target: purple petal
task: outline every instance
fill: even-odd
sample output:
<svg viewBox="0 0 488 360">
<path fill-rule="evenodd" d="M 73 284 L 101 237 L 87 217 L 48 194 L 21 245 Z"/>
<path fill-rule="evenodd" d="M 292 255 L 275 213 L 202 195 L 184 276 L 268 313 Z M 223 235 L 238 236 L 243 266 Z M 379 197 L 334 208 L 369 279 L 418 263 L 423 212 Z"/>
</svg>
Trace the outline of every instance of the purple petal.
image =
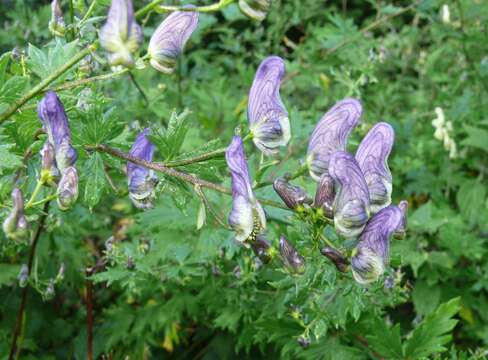
<svg viewBox="0 0 488 360">
<path fill-rule="evenodd" d="M 28 233 L 29 225 L 26 218 L 24 214 L 24 201 L 22 191 L 18 188 L 14 188 L 12 192 L 12 198 L 13 206 L 11 211 L 3 223 L 3 230 L 6 236 L 11 239 L 19 241 L 24 240 L 28 237 Z"/>
<path fill-rule="evenodd" d="M 356 154 L 356 159 L 365 177 L 369 189 L 371 200 L 371 210 L 374 214 L 391 203 L 392 181 L 392 176 L 387 161 L 394 142 L 394 130 L 388 123 L 380 122 L 369 131 L 360 144 Z"/>
<path fill-rule="evenodd" d="M 324 115 L 315 128 L 310 138 L 307 154 L 307 160 L 309 164 L 311 176 L 318 182 L 322 174 L 328 173 L 329 161 L 331 155 L 336 151 L 345 151 L 348 137 L 351 132 L 358 123 L 362 114 L 362 107 L 359 101 L 351 98 L 347 98 L 337 103 Z"/>
<path fill-rule="evenodd" d="M 257 71 L 249 94 L 248 111 L 248 117 L 252 134 L 255 145 L 264 153 L 268 155 L 276 153 L 279 146 L 284 146 L 290 141 L 290 125 L 287 111 L 281 100 L 279 91 L 281 82 L 285 72 L 285 66 L 284 62 L 280 57 L 274 56 L 270 56 L 263 60 Z"/>
<path fill-rule="evenodd" d="M 334 216 L 334 222 L 337 233 L 347 238 L 353 238 L 359 235 L 363 229 L 368 219 L 370 211 L 370 202 L 368 189 L 363 175 L 354 157 L 349 153 L 342 151 L 337 151 L 331 156 L 329 166 L 329 173 L 335 182 L 336 186 L 336 195 L 333 206 Z"/>
<path fill-rule="evenodd" d="M 341 252 L 334 248 L 328 246 L 321 249 L 321 254 L 331 260 L 339 271 L 342 272 L 346 272 L 348 267 L 349 263 L 347 259 Z"/>
<path fill-rule="evenodd" d="M 67 167 L 62 173 L 60 181 L 58 185 L 57 192 L 57 201 L 58 205 L 61 210 L 69 210 L 76 201 L 78 197 L 78 173 L 74 167 Z"/>
<path fill-rule="evenodd" d="M 161 23 L 152 36 L 149 43 L 148 52 L 150 56 L 150 64 L 156 69 L 164 73 L 172 73 L 175 67 L 177 58 L 182 51 L 187 41 L 197 27 L 199 16 L 197 12 L 187 11 L 176 11 L 171 14 Z"/>
<path fill-rule="evenodd" d="M 279 250 L 283 261 L 289 270 L 302 274 L 305 270 L 305 259 L 301 256 L 293 245 L 288 241 L 284 235 L 281 235 L 279 245 Z"/>
<path fill-rule="evenodd" d="M 292 185 L 286 178 L 278 177 L 273 183 L 273 188 L 281 198 L 286 205 L 291 209 L 295 209 L 300 206 L 306 203 L 310 205 L 311 200 L 303 189 L 297 186 Z"/>
<path fill-rule="evenodd" d="M 319 184 L 318 182 L 314 203 L 314 207 L 322 210 L 327 219 L 333 219 L 333 204 L 335 196 L 334 185 L 334 181 L 332 177 L 327 174 L 323 174 L 320 179 Z"/>
</svg>

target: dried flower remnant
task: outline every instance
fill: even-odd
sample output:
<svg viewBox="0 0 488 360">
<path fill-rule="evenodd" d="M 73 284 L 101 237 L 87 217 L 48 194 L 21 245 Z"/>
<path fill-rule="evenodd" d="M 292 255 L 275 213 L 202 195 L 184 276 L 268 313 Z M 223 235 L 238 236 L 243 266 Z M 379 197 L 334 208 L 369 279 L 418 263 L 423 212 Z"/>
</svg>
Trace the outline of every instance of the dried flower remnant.
<svg viewBox="0 0 488 360">
<path fill-rule="evenodd" d="M 297 186 L 292 185 L 287 178 L 282 177 L 278 177 L 273 183 L 273 187 L 276 192 L 287 206 L 291 209 L 296 209 L 300 206 L 311 203 L 311 200 L 303 189 Z"/>
<path fill-rule="evenodd" d="M 288 113 L 281 99 L 279 91 L 282 79 L 285 73 L 285 65 L 282 58 L 275 56 L 270 56 L 263 60 L 257 71 L 249 93 L 248 110 L 248 119 L 253 140 L 258 149 L 268 156 L 277 153 L 280 146 L 285 146 L 289 141 L 291 137 Z"/>
<path fill-rule="evenodd" d="M 264 20 L 271 5 L 272 0 L 239 0 L 238 4 L 240 9 L 245 15 L 254 20 L 260 21 Z"/>
<path fill-rule="evenodd" d="M 355 238 L 362 232 L 370 214 L 370 201 L 368 188 L 366 182 L 357 162 L 351 154 L 341 151 L 337 151 L 330 158 L 329 174 L 333 178 L 337 188 L 336 195 L 333 206 L 335 228 L 337 233 L 346 238 Z"/>
<path fill-rule="evenodd" d="M 266 227 L 266 220 L 264 210 L 256 198 L 252 189 L 241 137 L 235 136 L 226 151 L 226 161 L 231 173 L 232 193 L 232 210 L 229 217 L 229 223 L 236 233 L 236 240 L 244 244 L 247 241 L 252 242 Z"/>
<path fill-rule="evenodd" d="M 110 65 L 115 66 L 121 65 L 128 67 L 134 67 L 134 61 L 133 55 L 137 50 L 142 42 L 143 38 L 142 30 L 135 20 L 134 15 L 132 0 L 112 0 L 105 25 L 101 29 L 99 35 L 101 45 L 108 53 L 108 58 Z"/>
<path fill-rule="evenodd" d="M 351 98 L 347 98 L 335 104 L 321 119 L 316 126 L 310 138 L 307 153 L 307 161 L 310 173 L 312 177 L 315 181 L 319 181 L 321 176 L 328 173 L 329 161 L 332 154 L 337 151 L 345 151 L 348 137 L 351 132 L 359 122 L 362 114 L 362 107 L 359 101 Z"/>
<path fill-rule="evenodd" d="M 128 180 L 129 196 L 133 203 L 137 208 L 144 209 L 152 208 L 155 195 L 155 188 L 158 182 L 158 179 L 153 170 L 147 168 L 128 161 L 127 166 L 127 172 Z M 151 132 L 147 127 L 138 135 L 129 153 L 133 157 L 147 161 L 152 161 L 155 149 L 155 146 L 148 140 L 147 135 Z"/>
<path fill-rule="evenodd" d="M 403 217 L 402 211 L 396 206 L 391 205 L 381 210 L 370 219 L 359 239 L 358 244 L 353 253 L 351 264 L 352 272 L 355 279 L 358 283 L 364 284 L 368 284 L 377 280 L 384 272 L 389 260 L 389 243 L 395 231 L 402 225 Z"/>
<path fill-rule="evenodd" d="M 292 244 L 288 241 L 284 235 L 281 235 L 279 245 L 279 251 L 284 263 L 289 270 L 295 273 L 301 274 L 305 272 L 305 260 L 298 252 Z"/>
<path fill-rule="evenodd" d="M 392 183 L 392 176 L 388 164 L 388 157 L 394 144 L 394 130 L 388 123 L 380 122 L 373 127 L 367 134 L 361 142 L 355 156 L 361 170 L 368 186 L 370 196 L 371 212 L 374 214 L 391 203 Z"/>
<path fill-rule="evenodd" d="M 29 232 L 29 225 L 26 218 L 24 214 L 24 201 L 22 191 L 18 188 L 14 188 L 12 192 L 12 196 L 13 206 L 10 212 L 6 218 L 3 223 L 3 230 L 7 238 L 12 239 L 18 241 L 22 241 L 27 239 Z"/>
<path fill-rule="evenodd" d="M 170 74 L 175 70 L 177 58 L 183 50 L 186 43 L 197 27 L 199 16 L 197 12 L 187 11 L 177 11 L 170 14 L 158 27 L 155 31 L 150 40 L 148 49 L 148 53 L 150 57 L 150 64 L 157 70 L 161 72 Z"/>
<path fill-rule="evenodd" d="M 65 24 L 62 10 L 60 6 L 60 1 L 58 0 L 52 0 L 51 5 L 51 18 L 49 24 L 49 29 L 52 34 L 56 36 L 60 36 L 60 37 L 64 36 L 65 30 Z"/>
<path fill-rule="evenodd" d="M 70 209 L 76 201 L 78 197 L 78 173 L 74 167 L 69 167 L 64 169 L 59 183 L 57 189 L 57 202 L 60 209 L 64 211 Z"/>
<path fill-rule="evenodd" d="M 334 181 L 332 177 L 327 174 L 323 174 L 320 179 L 317 185 L 316 193 L 313 205 L 314 207 L 323 211 L 324 215 L 327 219 L 332 220 L 333 218 L 333 205 L 335 196 Z"/>
</svg>

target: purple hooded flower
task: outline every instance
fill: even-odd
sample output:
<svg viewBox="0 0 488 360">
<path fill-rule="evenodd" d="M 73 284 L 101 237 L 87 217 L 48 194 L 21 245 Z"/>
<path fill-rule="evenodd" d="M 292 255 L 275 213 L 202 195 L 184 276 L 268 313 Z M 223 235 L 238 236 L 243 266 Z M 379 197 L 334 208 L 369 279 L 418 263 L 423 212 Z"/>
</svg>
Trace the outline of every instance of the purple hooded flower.
<svg viewBox="0 0 488 360">
<path fill-rule="evenodd" d="M 13 239 L 18 241 L 25 240 L 28 235 L 28 230 L 29 228 L 27 220 L 24 214 L 24 202 L 23 195 L 20 189 L 14 188 L 12 192 L 12 196 L 13 206 L 11 211 L 3 223 L 3 230 L 5 234 L 8 238 Z"/>
<path fill-rule="evenodd" d="M 281 235 L 279 245 L 279 250 L 284 263 L 288 269 L 292 271 L 300 274 L 304 273 L 305 269 L 305 259 L 301 256 L 293 245 L 288 241 L 284 235 Z"/>
<path fill-rule="evenodd" d="M 396 206 L 389 206 L 382 209 L 369 220 L 360 238 L 357 246 L 353 253 L 354 254 L 351 260 L 353 276 L 358 283 L 367 284 L 376 281 L 384 272 L 389 260 L 389 243 L 394 232 L 401 226 L 403 217 L 402 211 Z"/>
<path fill-rule="evenodd" d="M 314 207 L 322 210 L 324 214 L 327 219 L 333 219 L 333 204 L 335 195 L 334 186 L 334 181 L 332 177 L 327 174 L 323 174 L 320 178 L 317 188 L 314 203 Z"/>
<path fill-rule="evenodd" d="M 341 252 L 334 248 L 328 246 L 321 249 L 321 254 L 331 260 L 339 271 L 342 272 L 346 272 L 348 267 L 349 263 L 347 259 Z"/>
<path fill-rule="evenodd" d="M 281 100 L 279 92 L 281 81 L 285 73 L 285 66 L 284 62 L 280 57 L 274 56 L 270 56 L 263 60 L 257 71 L 249 94 L 248 109 L 248 118 L 254 143 L 264 154 L 268 155 L 278 153 L 278 146 L 285 146 L 289 141 L 291 136 L 290 129 L 290 124 L 287 111 Z"/>
<path fill-rule="evenodd" d="M 152 208 L 155 195 L 155 187 L 158 183 L 158 179 L 152 170 L 142 166 L 129 162 L 127 164 L 127 172 L 128 180 L 129 196 L 136 207 L 142 209 Z M 150 129 L 146 128 L 138 135 L 129 153 L 132 156 L 147 161 L 152 161 L 155 147 L 148 139 L 147 136 L 150 132 Z"/>
<path fill-rule="evenodd" d="M 229 223 L 236 233 L 236 240 L 242 243 L 248 241 L 252 242 L 266 227 L 266 220 L 264 211 L 260 204 L 257 200 L 252 189 L 243 147 L 242 139 L 238 136 L 235 136 L 226 151 L 226 161 L 231 173 L 232 193 L 233 202 L 232 206 L 232 210 L 229 217 Z"/>
<path fill-rule="evenodd" d="M 401 224 L 395 232 L 393 236 L 397 239 L 402 239 L 405 237 L 406 233 L 407 226 L 408 206 L 408 202 L 405 200 L 401 200 L 397 207 L 401 210 L 402 214 L 402 220 Z"/>
<path fill-rule="evenodd" d="M 261 21 L 265 18 L 268 11 L 271 5 L 272 0 L 239 0 L 238 4 L 240 9 L 245 15 L 254 20 Z"/>
<path fill-rule="evenodd" d="M 72 166 L 75 162 L 77 158 L 76 150 L 71 146 L 71 135 L 68 122 L 68 119 L 62 103 L 54 91 L 47 91 L 43 99 L 37 105 L 38 115 L 41 120 L 44 129 L 48 136 L 48 140 L 54 149 L 57 168 L 62 172 L 66 168 Z"/>
<path fill-rule="evenodd" d="M 177 11 L 170 14 L 158 27 L 152 36 L 149 43 L 148 52 L 150 59 L 150 64 L 157 70 L 164 73 L 172 73 L 175 69 L 177 57 L 180 55 L 187 41 L 197 27 L 199 16 L 197 12 L 187 11 Z"/>
<path fill-rule="evenodd" d="M 362 231 L 369 217 L 370 211 L 370 201 L 368 189 L 363 175 L 354 157 L 349 153 L 342 151 L 338 151 L 331 155 L 329 166 L 329 173 L 335 182 L 336 186 L 336 195 L 333 206 L 335 228 L 337 233 L 347 238 L 353 238 L 359 235 Z"/>
<path fill-rule="evenodd" d="M 114 66 L 121 65 L 128 67 L 134 67 L 134 60 L 132 54 L 136 52 L 143 39 L 142 28 L 135 22 L 132 0 L 112 0 L 105 25 L 101 29 L 99 34 L 101 46 L 109 53 L 108 57 L 110 65 Z"/>
<path fill-rule="evenodd" d="M 316 126 L 310 138 L 307 154 L 307 160 L 309 167 L 310 174 L 315 181 L 319 181 L 322 174 L 328 173 L 329 161 L 332 154 L 336 151 L 345 151 L 348 137 L 351 132 L 358 123 L 362 114 L 362 107 L 359 101 L 351 98 L 347 98 L 335 104 L 322 118 Z"/>
<path fill-rule="evenodd" d="M 394 130 L 388 123 L 380 122 L 369 131 L 360 144 L 356 153 L 356 159 L 364 175 L 369 190 L 371 201 L 371 210 L 374 214 L 391 203 L 392 183 L 392 176 L 387 161 L 394 142 Z"/>
<path fill-rule="evenodd" d="M 58 205 L 61 210 L 67 210 L 73 206 L 76 201 L 78 197 L 78 182 L 79 184 L 78 174 L 75 167 L 69 167 L 63 170 L 57 189 L 57 201 Z"/>
<path fill-rule="evenodd" d="M 286 205 L 291 209 L 295 209 L 299 206 L 303 206 L 303 204 L 310 204 L 311 200 L 303 189 L 297 186 L 295 186 L 289 183 L 288 179 L 282 177 L 278 177 L 273 183 L 273 187 L 276 192 L 281 198 Z"/>
</svg>

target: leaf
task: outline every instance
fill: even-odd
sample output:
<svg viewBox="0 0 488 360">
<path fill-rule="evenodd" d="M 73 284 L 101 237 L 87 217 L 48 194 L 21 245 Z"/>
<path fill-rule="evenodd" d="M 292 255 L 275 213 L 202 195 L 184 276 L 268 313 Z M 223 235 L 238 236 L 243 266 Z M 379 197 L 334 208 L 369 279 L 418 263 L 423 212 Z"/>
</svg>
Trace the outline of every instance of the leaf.
<svg viewBox="0 0 488 360">
<path fill-rule="evenodd" d="M 150 139 L 157 147 L 166 161 L 174 158 L 179 153 L 189 127 L 189 125 L 185 123 L 185 120 L 191 112 L 187 110 L 180 114 L 173 112 L 166 129 L 154 129 L 154 135 L 150 136 Z"/>
<path fill-rule="evenodd" d="M 442 352 L 448 349 L 442 345 L 447 344 L 452 338 L 451 330 L 457 325 L 458 320 L 452 319 L 454 315 L 458 313 L 460 309 L 460 298 L 458 297 L 440 305 L 434 313 L 428 316 L 414 329 L 405 345 L 404 353 L 406 358 L 416 359 L 430 356 L 431 354 Z"/>
<path fill-rule="evenodd" d="M 390 329 L 382 318 L 376 318 L 371 327 L 373 334 L 371 335 L 366 335 L 369 345 L 377 352 L 388 359 L 403 359 L 403 351 L 400 330 L 400 323 L 392 327 Z"/>
<path fill-rule="evenodd" d="M 85 167 L 83 171 L 86 177 L 86 181 L 84 195 L 84 200 L 91 210 L 99 202 L 104 189 L 105 183 L 104 165 L 100 153 L 95 153 L 85 162 Z"/>
<path fill-rule="evenodd" d="M 433 312 L 437 307 L 440 301 L 440 287 L 431 285 L 424 281 L 418 280 L 415 284 L 412 294 L 415 309 L 420 316 L 425 316 Z"/>
<path fill-rule="evenodd" d="M 0 266 L 0 287 L 9 284 L 16 279 L 19 273 L 21 266 L 20 264 L 15 264 L 1 263 Z"/>
<path fill-rule="evenodd" d="M 488 130 L 476 127 L 465 125 L 464 127 L 467 132 L 467 137 L 461 141 L 462 145 L 474 147 L 488 152 Z"/>
<path fill-rule="evenodd" d="M 461 186 L 457 194 L 456 199 L 462 214 L 466 221 L 467 221 L 472 225 L 483 221 L 485 213 L 479 210 L 484 209 L 484 205 L 486 197 L 486 186 L 475 180 L 466 180 Z"/>
</svg>

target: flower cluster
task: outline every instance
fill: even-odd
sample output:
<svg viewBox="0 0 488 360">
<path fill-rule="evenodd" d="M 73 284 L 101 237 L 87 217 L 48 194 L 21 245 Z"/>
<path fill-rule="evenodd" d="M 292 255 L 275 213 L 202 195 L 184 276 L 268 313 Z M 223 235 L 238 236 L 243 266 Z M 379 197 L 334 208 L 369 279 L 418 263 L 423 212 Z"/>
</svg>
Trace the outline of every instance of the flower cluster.
<svg viewBox="0 0 488 360">
<path fill-rule="evenodd" d="M 442 142 L 445 150 L 449 152 L 449 157 L 452 159 L 456 158 L 458 154 L 457 151 L 457 147 L 456 143 L 452 137 L 453 127 L 451 121 L 446 121 L 444 112 L 441 107 L 435 107 L 436 118 L 432 122 L 432 126 L 435 128 L 434 137 L 438 140 Z"/>
</svg>

